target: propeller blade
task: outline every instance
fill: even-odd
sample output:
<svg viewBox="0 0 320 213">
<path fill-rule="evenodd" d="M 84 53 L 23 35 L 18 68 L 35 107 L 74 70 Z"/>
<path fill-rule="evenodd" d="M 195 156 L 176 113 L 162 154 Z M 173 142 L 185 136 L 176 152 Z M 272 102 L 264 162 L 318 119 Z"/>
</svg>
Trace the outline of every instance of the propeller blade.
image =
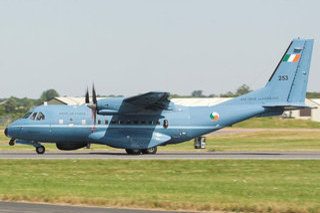
<svg viewBox="0 0 320 213">
<path fill-rule="evenodd" d="M 92 124 L 91 133 L 93 133 L 94 129 L 94 111 L 92 108 L 91 110 Z"/>
<path fill-rule="evenodd" d="M 88 87 L 86 93 L 85 98 L 85 102 L 87 105 L 90 101 L 89 98 L 89 94 Z"/>
<path fill-rule="evenodd" d="M 95 104 L 97 104 L 96 91 L 95 93 L 94 83 L 93 85 L 92 94 L 93 104 L 97 105 Z"/>
<path fill-rule="evenodd" d="M 89 93 L 87 88 L 87 90 L 85 99 L 87 106 L 87 107 L 91 108 L 92 120 L 92 134 L 96 124 L 97 108 L 97 99 L 95 90 L 94 85 L 93 83 L 92 92 L 92 101 L 90 104 L 89 99 Z"/>
<path fill-rule="evenodd" d="M 96 124 L 96 120 L 97 110 L 95 109 L 93 110 L 94 122 L 94 127 Z"/>
</svg>

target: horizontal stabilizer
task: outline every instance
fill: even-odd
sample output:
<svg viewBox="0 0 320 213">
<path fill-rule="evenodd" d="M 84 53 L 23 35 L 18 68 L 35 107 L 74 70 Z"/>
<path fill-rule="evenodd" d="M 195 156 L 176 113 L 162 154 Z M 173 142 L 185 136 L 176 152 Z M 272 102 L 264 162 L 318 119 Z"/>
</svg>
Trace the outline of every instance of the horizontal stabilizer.
<svg viewBox="0 0 320 213">
<path fill-rule="evenodd" d="M 277 103 L 279 104 L 271 104 L 263 105 L 264 108 L 281 108 L 285 110 L 303 109 L 314 109 L 317 107 L 314 107 L 298 103 L 297 104 L 291 103 L 285 103 L 281 104 Z"/>
</svg>

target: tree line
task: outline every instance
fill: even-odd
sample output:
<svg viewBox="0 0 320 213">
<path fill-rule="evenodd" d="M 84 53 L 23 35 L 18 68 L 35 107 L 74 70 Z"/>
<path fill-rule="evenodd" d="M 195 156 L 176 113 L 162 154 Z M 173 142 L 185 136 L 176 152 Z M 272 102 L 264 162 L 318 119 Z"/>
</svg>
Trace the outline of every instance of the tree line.
<svg viewBox="0 0 320 213">
<path fill-rule="evenodd" d="M 59 95 L 57 91 L 53 89 L 49 89 L 49 90 L 44 91 L 41 95 L 39 99 L 22 98 L 12 97 L 11 97 L 7 99 L 0 99 L 0 116 L 8 115 L 9 114 L 18 116 L 26 112 L 32 108 L 39 105 L 43 104 L 43 102 L 47 101 L 55 97 L 58 97 Z"/>
<path fill-rule="evenodd" d="M 204 98 L 221 97 L 235 97 L 246 94 L 247 93 L 252 91 L 248 85 L 244 84 L 239 87 L 238 88 L 235 92 L 228 91 L 228 92 L 217 95 L 215 94 L 205 95 L 203 92 L 203 90 L 195 90 L 189 95 L 183 95 L 173 94 L 172 93 L 171 98 Z"/>
<path fill-rule="evenodd" d="M 229 91 L 228 92 L 217 95 L 216 94 L 204 95 L 202 90 L 195 90 L 188 96 L 182 96 L 175 94 L 172 95 L 172 98 L 179 98 L 183 97 L 186 98 L 197 97 L 201 98 L 220 97 L 237 97 L 248 93 L 252 91 L 248 85 L 244 84 L 239 87 L 238 88 L 235 92 Z M 307 92 L 306 94 L 306 98 L 314 99 L 319 98 L 320 98 L 320 92 Z"/>
</svg>

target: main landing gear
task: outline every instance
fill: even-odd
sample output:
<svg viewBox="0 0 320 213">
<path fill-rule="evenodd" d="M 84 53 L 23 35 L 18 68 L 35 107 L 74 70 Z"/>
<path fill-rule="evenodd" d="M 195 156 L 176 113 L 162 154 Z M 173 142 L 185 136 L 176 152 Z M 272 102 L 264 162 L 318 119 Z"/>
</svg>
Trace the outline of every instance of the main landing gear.
<svg viewBox="0 0 320 213">
<path fill-rule="evenodd" d="M 145 149 L 141 149 L 143 150 L 137 149 L 126 149 L 127 154 L 132 155 L 138 155 L 142 153 L 143 154 L 156 154 L 157 150 L 157 147 L 151 147 L 153 148 Z"/>
<path fill-rule="evenodd" d="M 156 154 L 157 150 L 157 147 L 151 147 L 153 148 L 145 149 L 141 150 L 142 154 Z"/>
</svg>

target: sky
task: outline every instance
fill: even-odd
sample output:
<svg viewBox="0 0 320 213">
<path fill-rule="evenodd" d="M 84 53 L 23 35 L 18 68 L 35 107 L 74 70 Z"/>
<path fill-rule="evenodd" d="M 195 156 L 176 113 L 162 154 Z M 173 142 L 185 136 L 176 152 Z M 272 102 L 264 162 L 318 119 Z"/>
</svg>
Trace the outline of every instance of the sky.
<svg viewBox="0 0 320 213">
<path fill-rule="evenodd" d="M 320 1 L 314 0 L 236 0 L 232 1 L 180 0 L 127 0 L 102 1 L 62 0 L 37 0 L 30 1 L 0 0 L 0 97 L 23 97 L 38 98 L 45 89 L 55 88 L 61 96 L 83 96 L 87 87 L 94 83 L 98 94 L 102 95 L 119 94 L 128 96 L 151 91 L 166 91 L 172 94 L 188 95 L 195 90 L 203 90 L 204 94 L 218 94 L 236 90 L 241 84 L 247 84 L 253 89 L 263 88 L 292 39 L 298 37 L 315 39 L 308 87 L 308 91 L 320 91 L 320 36 L 320 11 Z"/>
</svg>

